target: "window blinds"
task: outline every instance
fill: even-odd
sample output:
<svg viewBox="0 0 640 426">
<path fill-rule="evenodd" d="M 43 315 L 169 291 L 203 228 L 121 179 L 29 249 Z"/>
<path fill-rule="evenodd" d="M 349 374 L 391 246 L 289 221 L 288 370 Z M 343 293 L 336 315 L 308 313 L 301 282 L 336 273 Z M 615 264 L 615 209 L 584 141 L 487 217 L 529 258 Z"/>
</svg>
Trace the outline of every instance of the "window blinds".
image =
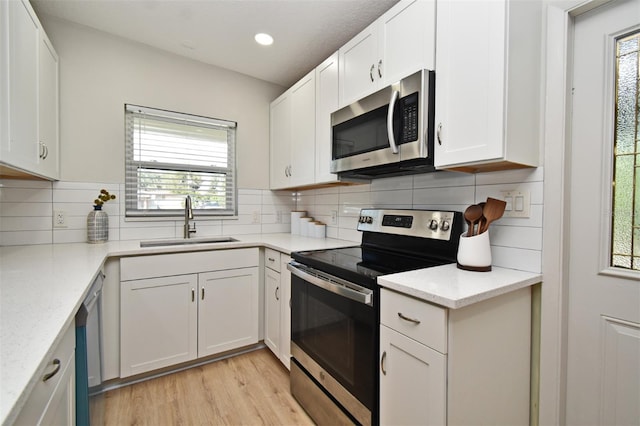
<svg viewBox="0 0 640 426">
<path fill-rule="evenodd" d="M 132 105 L 125 105 L 126 149 L 125 181 L 126 193 L 126 216 L 174 216 L 182 214 L 186 196 L 190 195 L 193 201 L 193 210 L 196 215 L 237 215 L 237 199 L 235 153 L 236 122 L 208 118 Z"/>
</svg>

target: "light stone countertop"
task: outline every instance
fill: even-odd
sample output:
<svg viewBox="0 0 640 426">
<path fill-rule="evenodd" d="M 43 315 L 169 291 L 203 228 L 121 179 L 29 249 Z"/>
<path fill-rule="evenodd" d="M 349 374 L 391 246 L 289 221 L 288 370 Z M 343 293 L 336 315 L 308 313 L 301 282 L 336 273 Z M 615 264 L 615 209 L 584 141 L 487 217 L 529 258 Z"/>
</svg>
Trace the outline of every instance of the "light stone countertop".
<svg viewBox="0 0 640 426">
<path fill-rule="evenodd" d="M 358 243 L 343 240 L 302 237 L 288 234 L 234 235 L 238 242 L 140 248 L 140 241 L 113 241 L 102 244 L 89 244 L 83 243 L 0 247 L 0 423 L 4 425 L 12 423 L 47 366 L 46 362 L 62 337 L 63 333 L 74 320 L 75 315 L 88 291 L 93 279 L 101 268 L 107 257 L 113 257 L 250 247 L 267 247 L 289 254 L 293 251 L 332 248 L 358 245 Z"/>
<path fill-rule="evenodd" d="M 288 254 L 294 251 L 354 246 L 359 243 L 342 240 L 309 238 L 284 234 L 236 235 L 237 242 L 140 248 L 140 241 L 114 241 L 102 244 L 87 244 L 83 243 L 0 247 L 0 421 L 4 426 L 14 420 L 46 367 L 46 361 L 69 325 L 73 323 L 75 314 L 88 291 L 90 284 L 108 257 L 115 257 L 250 247 L 266 247 Z M 470 272 L 457 269 L 455 264 L 383 276 L 377 279 L 380 285 L 432 303 L 455 309 L 541 282 L 540 274 L 495 267 L 492 272 Z"/>
<path fill-rule="evenodd" d="M 497 267 L 493 266 L 491 272 L 475 272 L 458 269 L 455 263 L 441 266 L 387 275 L 378 278 L 378 285 L 415 297 L 422 300 L 449 308 L 456 309 L 522 288 L 542 282 L 542 276 L 539 274 Z"/>
</svg>

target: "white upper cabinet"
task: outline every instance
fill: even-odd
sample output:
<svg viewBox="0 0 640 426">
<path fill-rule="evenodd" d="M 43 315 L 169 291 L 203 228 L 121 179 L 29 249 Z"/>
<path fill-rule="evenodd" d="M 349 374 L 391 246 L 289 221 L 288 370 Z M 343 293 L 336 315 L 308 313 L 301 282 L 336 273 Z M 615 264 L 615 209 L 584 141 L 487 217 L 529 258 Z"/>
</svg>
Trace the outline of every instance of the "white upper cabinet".
<svg viewBox="0 0 640 426">
<path fill-rule="evenodd" d="M 316 134 L 315 157 L 316 162 L 315 173 L 315 183 L 328 183 L 337 181 L 337 175 L 330 173 L 330 166 L 332 155 L 332 140 L 331 113 L 338 109 L 339 84 L 338 81 L 339 65 L 338 52 L 336 52 L 316 68 Z"/>
<path fill-rule="evenodd" d="M 435 47 L 435 1 L 423 0 L 402 0 L 372 24 L 339 49 L 340 80 L 339 105 L 345 106 L 421 69 L 434 69 Z"/>
<path fill-rule="evenodd" d="M 4 2 L 0 3 L 1 36 L 0 53 L 2 108 L 3 117 L 0 129 L 0 164 L 19 170 L 22 175 L 29 174 L 56 180 L 59 176 L 58 140 L 58 57 L 27 0 Z"/>
<path fill-rule="evenodd" d="M 49 40 L 43 32 L 40 39 L 39 58 L 39 97 L 38 128 L 39 134 L 38 141 L 39 145 L 38 154 L 38 172 L 44 176 L 56 179 L 59 177 L 59 113 L 58 102 L 59 98 L 58 87 L 58 57 Z"/>
<path fill-rule="evenodd" d="M 440 1 L 437 10 L 435 167 L 470 172 L 489 171 L 538 165 L 539 157 L 540 53 L 541 27 L 541 3 L 537 1 Z"/>
<path fill-rule="evenodd" d="M 315 71 L 311 71 L 272 103 L 270 109 L 270 189 L 278 189 L 291 188 L 313 184 L 315 176 Z"/>
<path fill-rule="evenodd" d="M 287 91 L 271 103 L 270 108 L 270 185 L 271 189 L 286 188 L 289 183 L 289 168 L 291 156 L 291 99 L 290 92 Z"/>
<path fill-rule="evenodd" d="M 291 138 L 291 157 L 290 174 L 291 186 L 300 186 L 314 183 L 315 173 L 315 101 L 315 71 L 311 71 L 301 80 L 291 88 L 291 129 L 292 133 Z"/>
</svg>

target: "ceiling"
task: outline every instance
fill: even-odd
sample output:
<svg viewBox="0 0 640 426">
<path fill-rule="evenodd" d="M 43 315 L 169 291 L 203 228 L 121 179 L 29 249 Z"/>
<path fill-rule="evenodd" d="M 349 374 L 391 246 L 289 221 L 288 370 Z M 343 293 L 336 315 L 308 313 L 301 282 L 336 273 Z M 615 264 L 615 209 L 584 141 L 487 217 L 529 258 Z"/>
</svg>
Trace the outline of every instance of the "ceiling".
<svg viewBox="0 0 640 426">
<path fill-rule="evenodd" d="M 286 87 L 289 87 L 395 4 L 399 0 L 30 0 L 39 16 L 50 15 L 90 27 L 206 63 L 225 68 Z M 257 44 L 252 37 L 259 32 L 271 33 L 275 41 L 273 45 L 266 47 Z"/>
</svg>

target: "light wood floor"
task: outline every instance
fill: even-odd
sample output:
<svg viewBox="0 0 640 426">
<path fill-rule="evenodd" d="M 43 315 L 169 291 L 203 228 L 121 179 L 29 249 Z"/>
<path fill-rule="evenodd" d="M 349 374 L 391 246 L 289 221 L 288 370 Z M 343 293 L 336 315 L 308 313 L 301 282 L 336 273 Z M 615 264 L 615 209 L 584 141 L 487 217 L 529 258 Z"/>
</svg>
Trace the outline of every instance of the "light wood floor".
<svg viewBox="0 0 640 426">
<path fill-rule="evenodd" d="M 314 425 L 311 420 L 290 394 L 288 370 L 265 348 L 158 378 L 109 391 L 92 400 L 92 425 L 280 425 Z"/>
</svg>

